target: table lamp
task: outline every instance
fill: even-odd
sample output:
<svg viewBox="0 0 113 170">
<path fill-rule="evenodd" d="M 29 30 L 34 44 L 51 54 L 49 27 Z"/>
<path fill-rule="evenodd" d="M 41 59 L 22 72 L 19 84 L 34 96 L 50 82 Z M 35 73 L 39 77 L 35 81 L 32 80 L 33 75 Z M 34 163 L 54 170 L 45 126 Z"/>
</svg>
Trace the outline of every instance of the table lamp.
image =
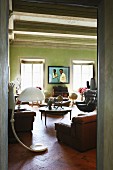
<svg viewBox="0 0 113 170">
<path fill-rule="evenodd" d="M 71 93 L 69 96 L 69 98 L 71 99 L 71 103 L 72 107 L 74 104 L 74 100 L 76 100 L 78 96 L 77 95 L 76 93 Z"/>
<path fill-rule="evenodd" d="M 14 125 L 14 121 L 15 121 L 14 117 L 14 113 L 15 107 L 18 101 L 23 102 L 21 101 L 28 102 L 39 101 L 43 101 L 45 99 L 44 92 L 43 94 L 42 90 L 39 89 L 34 87 L 30 87 L 28 88 L 27 88 L 24 90 L 22 92 L 18 97 L 16 101 L 12 110 L 11 120 L 10 120 L 11 122 L 12 130 L 14 134 L 15 137 L 20 144 L 27 149 L 31 151 L 38 152 L 44 151 L 47 150 L 47 147 L 42 145 L 42 144 L 31 145 L 30 147 L 26 146 L 19 138 L 16 133 Z"/>
</svg>

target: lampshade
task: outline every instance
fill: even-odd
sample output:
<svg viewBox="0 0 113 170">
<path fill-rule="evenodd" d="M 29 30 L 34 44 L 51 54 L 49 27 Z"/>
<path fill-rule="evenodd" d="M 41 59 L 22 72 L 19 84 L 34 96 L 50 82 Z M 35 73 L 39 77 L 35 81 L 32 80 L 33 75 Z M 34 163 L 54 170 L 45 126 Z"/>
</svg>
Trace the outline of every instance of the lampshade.
<svg viewBox="0 0 113 170">
<path fill-rule="evenodd" d="M 44 94 L 45 94 L 45 98 L 48 98 L 52 96 L 51 92 L 47 91 L 45 91 Z"/>
<path fill-rule="evenodd" d="M 22 102 L 22 101 L 26 102 L 26 101 L 30 102 L 33 101 L 31 102 L 36 101 L 43 101 L 45 97 L 44 96 L 43 90 L 42 92 L 39 88 L 32 87 L 28 87 L 30 88 L 27 88 L 24 90 L 22 92 L 18 97 L 17 101 L 18 103 L 18 100 Z M 15 130 L 14 123 L 15 122 L 14 117 L 14 108 L 12 111 L 11 122 L 12 130 L 14 134 L 15 137 L 20 144 L 27 149 L 31 151 L 37 152 L 41 152 L 47 150 L 47 147 L 42 145 L 43 144 L 38 144 L 32 145 L 29 147 L 27 146 L 22 142 L 21 141 L 17 135 Z M 15 107 L 16 106 L 12 107 L 15 108 Z"/>
<path fill-rule="evenodd" d="M 60 94 L 57 98 L 57 99 L 59 102 L 63 101 L 63 98 Z"/>
<path fill-rule="evenodd" d="M 43 101 L 45 98 L 43 91 L 38 88 L 33 87 L 29 87 L 24 90 L 22 92 L 19 96 L 18 99 L 20 101 L 28 102 L 37 101 Z"/>
<path fill-rule="evenodd" d="M 71 93 L 69 96 L 69 97 L 72 101 L 71 102 L 71 106 L 75 105 L 74 104 L 74 100 L 76 100 L 78 96 L 77 95 L 76 93 Z"/>
<path fill-rule="evenodd" d="M 78 96 L 77 95 L 76 93 L 71 93 L 71 95 L 69 95 L 69 98 L 73 100 L 76 100 Z"/>
</svg>

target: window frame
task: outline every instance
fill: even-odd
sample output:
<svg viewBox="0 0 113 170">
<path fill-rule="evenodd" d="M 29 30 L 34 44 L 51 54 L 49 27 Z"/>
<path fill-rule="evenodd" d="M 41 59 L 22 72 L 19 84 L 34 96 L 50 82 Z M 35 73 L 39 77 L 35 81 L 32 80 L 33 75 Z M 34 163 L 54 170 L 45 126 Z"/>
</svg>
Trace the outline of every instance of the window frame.
<svg viewBox="0 0 113 170">
<path fill-rule="evenodd" d="M 72 87 L 73 91 L 78 91 L 78 88 L 74 88 L 74 70 L 73 66 L 76 65 L 80 65 L 82 67 L 84 65 L 89 66 L 87 65 L 92 65 L 93 67 L 92 74 L 93 74 L 91 78 L 94 78 L 95 74 L 95 69 L 94 71 L 95 66 L 95 62 L 94 61 L 82 60 L 73 60 L 72 63 Z M 87 87 L 86 85 L 85 87 Z M 90 83 L 90 82 L 89 81 L 89 83 Z"/>
<path fill-rule="evenodd" d="M 20 77 L 21 77 L 21 65 L 22 63 L 26 63 L 26 64 L 32 64 L 32 71 L 33 71 L 33 64 L 43 64 L 43 78 L 42 78 L 42 87 L 41 88 L 44 89 L 44 86 L 45 84 L 44 84 L 44 79 L 45 79 L 45 59 L 20 59 Z M 33 72 L 32 72 L 32 79 L 33 79 Z M 33 86 L 33 82 L 32 82 L 32 86 Z M 21 86 L 21 90 L 23 90 Z M 33 80 L 32 81 L 33 81 Z M 37 86 L 38 86 L 38 85 Z"/>
</svg>

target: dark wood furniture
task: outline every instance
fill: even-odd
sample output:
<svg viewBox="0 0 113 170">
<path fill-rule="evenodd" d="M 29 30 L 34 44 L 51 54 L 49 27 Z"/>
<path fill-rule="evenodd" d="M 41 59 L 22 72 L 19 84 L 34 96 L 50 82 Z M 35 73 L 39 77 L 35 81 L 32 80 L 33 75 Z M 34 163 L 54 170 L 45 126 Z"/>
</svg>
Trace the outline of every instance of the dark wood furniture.
<svg viewBox="0 0 113 170">
<path fill-rule="evenodd" d="M 46 125 L 46 118 L 48 114 L 55 115 L 59 115 L 63 116 L 67 113 L 69 112 L 70 114 L 70 121 L 71 119 L 71 113 L 72 109 L 68 107 L 56 107 L 54 108 L 53 106 L 51 110 L 48 109 L 48 107 L 42 107 L 38 110 L 41 112 L 41 121 L 42 119 L 42 114 L 46 115 L 45 116 L 45 127 Z"/>
<path fill-rule="evenodd" d="M 53 97 L 56 97 L 60 95 L 64 97 L 68 97 L 69 95 L 68 88 L 65 86 L 53 86 Z"/>
<path fill-rule="evenodd" d="M 14 123 L 15 129 L 18 135 L 20 132 L 31 132 L 32 129 L 33 131 L 33 124 L 35 115 L 36 117 L 36 112 L 29 110 L 23 108 L 23 109 L 18 110 L 18 109 L 15 110 L 14 115 L 15 122 Z M 17 141 L 16 140 L 13 134 L 11 125 L 10 121 L 12 113 L 12 109 L 8 109 L 8 137 L 9 143 L 13 143 Z"/>
</svg>

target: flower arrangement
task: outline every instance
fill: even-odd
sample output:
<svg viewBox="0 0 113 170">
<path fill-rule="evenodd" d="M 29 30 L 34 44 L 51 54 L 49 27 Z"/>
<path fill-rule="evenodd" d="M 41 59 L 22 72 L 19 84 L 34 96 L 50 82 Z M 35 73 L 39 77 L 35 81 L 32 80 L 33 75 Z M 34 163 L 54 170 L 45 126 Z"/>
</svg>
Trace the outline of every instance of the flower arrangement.
<svg viewBox="0 0 113 170">
<path fill-rule="evenodd" d="M 79 88 L 78 91 L 81 95 L 82 94 L 88 89 L 85 87 L 81 88 Z"/>
</svg>

